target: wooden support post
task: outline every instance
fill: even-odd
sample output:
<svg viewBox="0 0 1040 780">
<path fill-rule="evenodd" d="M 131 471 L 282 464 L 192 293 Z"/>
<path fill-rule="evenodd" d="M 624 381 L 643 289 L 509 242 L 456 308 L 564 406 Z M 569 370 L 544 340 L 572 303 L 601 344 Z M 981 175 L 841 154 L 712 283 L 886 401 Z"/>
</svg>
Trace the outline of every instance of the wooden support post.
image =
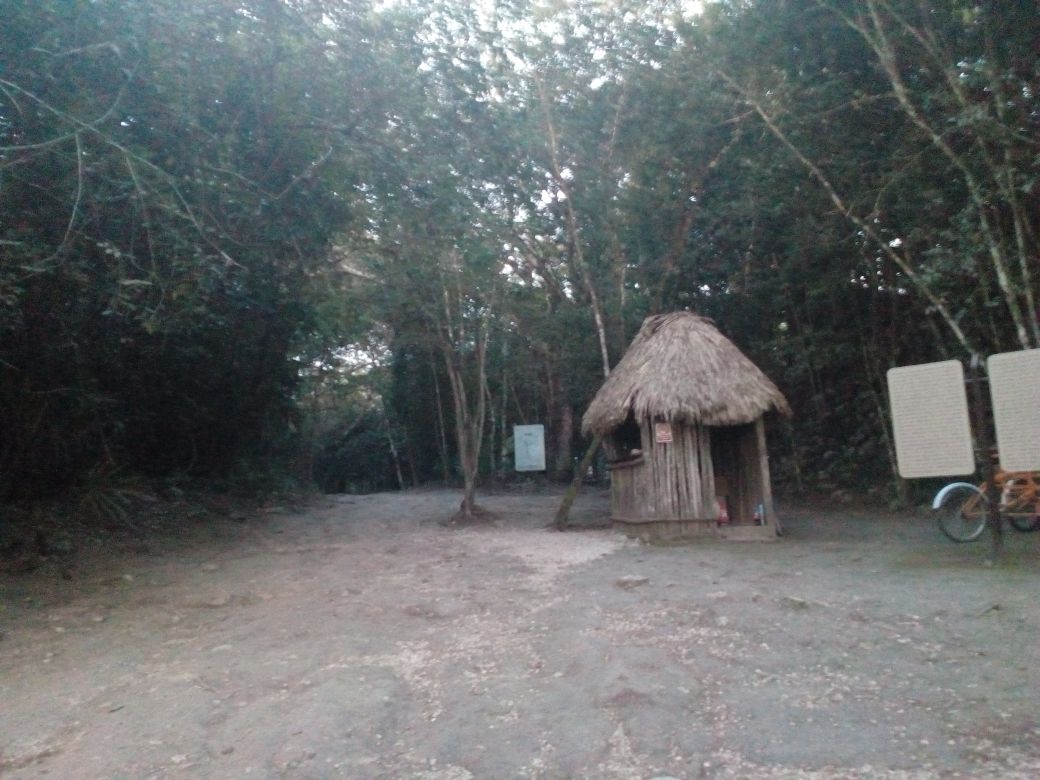
<svg viewBox="0 0 1040 780">
<path fill-rule="evenodd" d="M 982 385 L 988 381 L 982 370 L 982 357 L 978 354 L 974 354 L 971 359 L 968 383 L 971 388 L 972 413 L 976 435 L 977 458 L 983 479 L 987 485 L 988 513 L 987 521 L 991 534 L 993 560 L 997 561 L 1002 556 L 1004 543 L 1002 522 L 999 510 L 1000 495 L 995 482 L 995 472 L 993 456 L 993 440 L 990 431 Z"/>
<path fill-rule="evenodd" d="M 765 432 L 764 417 L 759 417 L 755 424 L 758 451 L 759 455 L 760 473 L 763 510 L 762 522 L 773 527 L 778 536 L 783 536 L 782 526 L 776 514 L 771 491 L 771 481 Z"/>
<path fill-rule="evenodd" d="M 595 436 L 575 472 L 573 479 L 554 518 L 554 525 L 558 531 L 566 530 L 571 507 L 577 496 L 583 480 L 602 441 L 601 437 Z"/>
</svg>

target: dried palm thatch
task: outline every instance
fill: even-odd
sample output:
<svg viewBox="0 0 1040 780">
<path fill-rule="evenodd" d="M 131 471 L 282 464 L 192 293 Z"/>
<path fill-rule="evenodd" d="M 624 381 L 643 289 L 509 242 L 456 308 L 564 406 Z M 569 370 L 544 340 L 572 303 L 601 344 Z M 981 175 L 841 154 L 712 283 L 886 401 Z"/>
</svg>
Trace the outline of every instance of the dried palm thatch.
<svg viewBox="0 0 1040 780">
<path fill-rule="evenodd" d="M 637 420 L 658 419 L 679 423 L 719 426 L 750 423 L 772 409 L 788 416 L 791 412 L 786 400 L 774 384 L 729 340 L 721 334 L 710 319 L 686 311 L 648 317 L 623 358 L 609 375 L 583 417 L 582 429 L 585 434 L 605 435 L 624 422 L 631 411 Z"/>
</svg>

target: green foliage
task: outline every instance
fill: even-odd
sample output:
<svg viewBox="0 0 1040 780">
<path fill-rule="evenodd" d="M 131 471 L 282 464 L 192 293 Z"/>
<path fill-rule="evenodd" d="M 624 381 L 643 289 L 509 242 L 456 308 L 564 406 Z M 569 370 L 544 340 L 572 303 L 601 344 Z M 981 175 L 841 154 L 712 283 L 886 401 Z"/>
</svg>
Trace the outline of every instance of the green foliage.
<svg viewBox="0 0 1040 780">
<path fill-rule="evenodd" d="M 471 5 L 431 0 L 376 5 L 315 0 L 225 2 L 8 0 L 0 40 L 0 499 L 50 494 L 73 485 L 101 485 L 109 467 L 152 476 L 185 473 L 261 485 L 286 468 L 329 489 L 375 489 L 453 477 L 476 459 L 485 476 L 502 473 L 512 423 L 545 422 L 555 469 L 564 472 L 580 440 L 573 427 L 601 380 L 600 336 L 615 363 L 645 314 L 684 307 L 708 314 L 780 384 L 796 411 L 795 422 L 777 428 L 775 467 L 781 479 L 804 488 L 863 486 L 891 479 L 884 374 L 893 365 L 1039 345 L 1038 17 L 1031 3 L 923 5 L 902 0 L 709 3 L 699 15 L 682 2 Z M 118 491 L 83 488 L 98 514 L 118 514 Z"/>
<path fill-rule="evenodd" d="M 318 488 L 328 493 L 367 493 L 397 488 L 391 454 L 388 446 L 386 420 L 380 413 L 374 411 L 367 414 L 347 430 L 339 429 L 331 431 L 324 439 L 323 445 L 315 457 L 313 476 Z"/>
<path fill-rule="evenodd" d="M 221 474 L 242 457 L 274 457 L 294 415 L 291 399 L 297 376 L 290 352 L 316 315 L 313 278 L 331 273 L 325 259 L 331 235 L 349 223 L 350 156 L 336 153 L 350 110 L 342 103 L 343 80 L 306 15 L 307 8 L 257 2 L 252 8 L 215 2 L 130 4 L 110 1 L 87 4 L 9 2 L 0 41 L 0 298 L 0 423 L 6 434 L 0 449 L 0 497 L 48 492 L 99 462 L 122 462 L 149 473 Z"/>
</svg>

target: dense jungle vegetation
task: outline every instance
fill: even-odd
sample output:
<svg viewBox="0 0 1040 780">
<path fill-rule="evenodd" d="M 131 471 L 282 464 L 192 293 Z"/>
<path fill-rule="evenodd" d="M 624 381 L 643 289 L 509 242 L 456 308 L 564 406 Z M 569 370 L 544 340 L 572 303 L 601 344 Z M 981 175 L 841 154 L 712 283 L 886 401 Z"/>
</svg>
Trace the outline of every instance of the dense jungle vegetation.
<svg viewBox="0 0 1040 780">
<path fill-rule="evenodd" d="M 685 308 L 710 316 L 782 388 L 796 413 L 770 430 L 774 477 L 787 490 L 900 492 L 887 421 L 885 371 L 892 366 L 1040 346 L 1040 17 L 1034 0 L 722 0 L 718 2 L 358 0 L 0 0 L 0 503 L 87 494 L 111 505 L 142 481 L 268 487 L 292 480 L 340 491 L 507 478 L 512 472 L 510 428 L 519 422 L 547 424 L 551 474 L 566 478 L 584 447 L 577 424 L 588 402 L 647 314 Z"/>
</svg>

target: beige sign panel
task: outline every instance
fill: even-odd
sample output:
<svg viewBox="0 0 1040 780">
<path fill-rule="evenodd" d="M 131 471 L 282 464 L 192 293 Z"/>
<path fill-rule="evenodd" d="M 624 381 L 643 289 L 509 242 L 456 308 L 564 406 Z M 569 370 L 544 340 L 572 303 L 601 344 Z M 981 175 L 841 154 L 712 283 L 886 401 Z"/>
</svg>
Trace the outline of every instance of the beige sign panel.
<svg viewBox="0 0 1040 780">
<path fill-rule="evenodd" d="M 887 375 L 899 472 L 903 478 L 939 477 L 969 475 L 975 472 L 975 465 L 962 364 L 958 361 L 952 360 L 928 364 L 890 369 Z"/>
<path fill-rule="evenodd" d="M 1040 349 L 992 355 L 987 364 L 1001 468 L 1010 471 L 1040 471 Z"/>
<path fill-rule="evenodd" d="M 546 463 L 544 426 L 540 424 L 534 425 L 514 425 L 514 442 L 515 470 L 519 472 L 546 470 Z"/>
</svg>

